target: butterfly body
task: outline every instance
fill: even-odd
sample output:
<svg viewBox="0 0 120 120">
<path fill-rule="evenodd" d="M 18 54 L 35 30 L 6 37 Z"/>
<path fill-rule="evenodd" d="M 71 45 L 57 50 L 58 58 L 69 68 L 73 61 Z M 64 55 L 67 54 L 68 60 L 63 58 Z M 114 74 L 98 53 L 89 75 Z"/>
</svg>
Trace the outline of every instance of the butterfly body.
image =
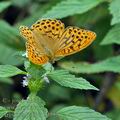
<svg viewBox="0 0 120 120">
<path fill-rule="evenodd" d="M 26 48 L 28 56 L 28 59 L 32 62 L 36 64 L 44 64 L 48 62 L 53 62 L 62 57 L 73 54 L 85 48 L 92 43 L 95 38 L 96 38 L 96 34 L 94 32 L 87 30 L 81 29 L 77 27 L 72 27 L 72 26 L 65 28 L 63 23 L 59 20 L 55 20 L 48 19 L 44 20 L 40 20 L 31 26 L 31 28 L 30 28 L 23 26 L 20 27 L 20 32 L 23 37 L 27 40 L 26 43 Z"/>
</svg>

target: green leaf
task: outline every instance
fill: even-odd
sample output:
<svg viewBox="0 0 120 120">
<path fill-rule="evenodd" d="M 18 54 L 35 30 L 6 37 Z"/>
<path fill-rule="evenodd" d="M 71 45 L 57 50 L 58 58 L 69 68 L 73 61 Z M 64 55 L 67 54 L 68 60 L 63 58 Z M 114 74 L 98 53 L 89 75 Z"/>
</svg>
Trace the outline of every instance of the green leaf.
<svg viewBox="0 0 120 120">
<path fill-rule="evenodd" d="M 42 77 L 42 74 L 43 76 L 46 72 L 46 70 L 41 66 L 43 65 L 36 65 L 32 63 L 29 63 L 28 66 L 28 68 L 26 69 L 28 73 L 32 76 L 32 78 L 36 79 L 34 80 L 39 79 L 39 81 Z"/>
<path fill-rule="evenodd" d="M 48 12 L 41 17 L 44 18 L 63 18 L 69 16 L 71 16 L 75 14 L 81 14 L 88 11 L 89 10 L 96 6 L 102 2 L 104 1 L 102 0 L 75 0 L 73 1 L 69 0 L 66 0 L 62 1 L 56 5 L 54 6 L 53 6 L 51 10 L 47 11 Z"/>
<path fill-rule="evenodd" d="M 114 43 L 119 44 L 120 44 L 120 24 L 116 24 L 113 28 L 112 27 L 104 38 L 101 43 L 101 45 L 114 44 Z"/>
<path fill-rule="evenodd" d="M 15 28 L 9 25 L 7 22 L 0 20 L 0 28 L 1 26 L 0 33 L 0 43 L 3 43 L 10 46 L 11 47 L 18 49 L 24 48 L 24 42 L 20 35 L 20 34 L 17 28 Z"/>
<path fill-rule="evenodd" d="M 1 106 L 0 107 L 0 118 L 1 118 L 9 112 L 11 111 Z"/>
<path fill-rule="evenodd" d="M 59 110 L 55 112 L 50 114 L 51 116 L 55 116 L 59 118 L 57 119 L 64 120 L 74 120 L 72 119 L 77 120 L 110 120 L 110 119 L 106 117 L 106 116 L 99 113 L 86 107 L 71 106 L 69 107 L 65 107 L 61 109 L 59 109 Z"/>
<path fill-rule="evenodd" d="M 45 105 L 44 101 L 39 98 L 39 97 L 36 96 L 32 97 L 34 96 L 29 96 L 27 100 L 22 100 L 17 106 L 15 110 L 14 117 L 14 119 L 12 120 L 46 120 L 47 116 L 47 109 L 43 106 Z"/>
<path fill-rule="evenodd" d="M 11 5 L 11 2 L 5 1 L 4 2 L 0 2 L 0 13 L 4 10 Z"/>
<path fill-rule="evenodd" d="M 120 8 L 119 3 L 120 5 L 120 0 L 112 0 L 112 2 L 110 4 L 109 8 L 110 12 L 113 16 L 111 23 L 112 25 L 118 23 L 120 23 Z"/>
<path fill-rule="evenodd" d="M 55 71 L 54 71 L 48 74 L 48 78 L 49 76 L 50 78 L 58 83 L 62 86 L 73 88 L 78 89 L 82 89 L 86 90 L 89 89 L 98 90 L 98 89 L 89 83 L 89 82 L 82 78 L 77 78 L 73 75 L 68 72 L 69 71 L 63 70 L 57 70 Z"/>
<path fill-rule="evenodd" d="M 21 59 L 16 57 L 15 54 L 18 52 L 16 50 L 6 45 L 2 44 L 0 44 L 0 56 L 2 56 L 0 59 L 0 63 L 3 64 L 17 65 L 21 65 L 23 62 Z M 3 54 L 4 52 L 4 56 Z M 9 58 L 9 59 L 8 60 L 8 58 Z"/>
<path fill-rule="evenodd" d="M 67 107 L 63 104 L 59 104 L 61 105 L 57 105 L 52 108 L 50 112 L 50 115 L 47 120 L 59 120 L 58 116 L 52 115 L 53 112 L 53 114 L 60 109 L 64 108 L 62 107 Z"/>
<path fill-rule="evenodd" d="M 111 111 L 108 113 L 107 112 L 107 116 L 111 118 L 113 120 L 120 120 L 120 109 L 116 108 L 118 109 L 115 109 Z M 117 117 L 116 118 L 116 116 L 117 116 Z"/>
<path fill-rule="evenodd" d="M 31 25 L 36 21 L 41 18 L 42 18 L 42 15 L 45 14 L 46 11 L 51 8 L 52 4 L 53 4 L 52 1 L 51 1 L 50 3 L 49 1 L 49 3 L 45 5 L 41 4 L 39 4 L 39 8 L 35 11 L 29 16 L 22 20 L 23 21 L 18 21 L 20 22 L 15 25 L 19 27 L 21 25 L 25 25 L 30 26 Z M 54 1 L 53 2 L 57 3 L 55 2 L 59 2 L 58 1 Z M 29 9 L 31 10 L 30 7 Z M 38 3 L 37 2 L 37 4 L 38 4 Z"/>
<path fill-rule="evenodd" d="M 68 89 L 58 85 L 54 84 L 50 86 L 49 90 L 48 90 L 51 97 L 53 97 L 54 100 L 55 98 L 57 99 L 61 99 L 65 100 L 63 99 L 68 100 L 70 99 L 70 91 Z M 63 94 L 58 94 L 61 93 Z"/>
<path fill-rule="evenodd" d="M 12 79 L 8 78 L 0 78 L 0 82 L 8 84 L 13 84 L 13 83 Z"/>
<path fill-rule="evenodd" d="M 83 14 L 77 15 L 76 14 L 73 18 L 72 16 L 72 22 L 75 26 L 79 26 L 84 28 L 85 26 L 87 29 L 87 26 L 91 25 L 93 28 L 94 24 L 96 27 L 96 24 L 95 23 L 100 20 L 103 21 L 101 20 L 104 16 L 105 18 L 109 13 L 109 12 L 106 7 L 108 6 L 102 4 L 101 7 L 99 4 L 99 7 L 96 7 Z M 90 17 L 93 15 L 94 13 L 94 17 Z M 96 29 L 93 30 L 96 31 Z M 102 27 L 101 25 L 100 27 Z"/>
<path fill-rule="evenodd" d="M 30 26 L 31 25 L 40 18 L 40 17 L 45 11 L 47 9 L 46 6 L 44 8 L 37 11 L 32 15 L 26 18 L 18 23 L 17 22 L 17 26 L 23 25 L 27 25 Z"/>
<path fill-rule="evenodd" d="M 100 45 L 101 41 L 101 39 L 102 41 L 105 35 L 106 35 L 108 31 L 111 27 L 110 25 L 110 21 L 109 17 L 104 17 L 99 20 L 98 21 L 100 22 L 95 21 L 97 22 L 94 27 L 95 29 L 93 30 L 97 33 L 97 37 L 96 39 L 92 45 L 91 48 L 92 46 L 92 50 L 94 53 L 94 59 L 98 61 L 99 60 L 103 60 L 109 58 L 107 57 L 112 57 L 113 55 L 114 50 L 112 44 L 108 45 Z M 90 59 L 91 56 L 90 51 L 88 51 L 89 53 L 90 58 L 89 56 L 87 59 Z M 103 10 L 105 11 L 106 8 L 106 12 L 107 10 L 106 6 L 107 8 L 106 4 L 105 7 Z M 106 15 L 109 16 L 109 13 L 107 12 L 108 14 Z M 102 12 L 104 11 L 99 11 Z M 104 21 L 104 26 L 103 24 Z M 87 52 L 86 54 L 88 54 Z M 102 5 L 101 6 L 102 8 Z"/>
<path fill-rule="evenodd" d="M 13 5 L 21 7 L 25 7 L 24 6 L 29 4 L 31 0 L 11 0 Z"/>
<path fill-rule="evenodd" d="M 115 56 L 117 57 L 112 57 L 97 63 L 92 64 L 85 62 L 81 62 L 73 63 L 75 62 L 70 62 L 66 61 L 68 62 L 63 62 L 59 63 L 59 66 L 70 71 L 74 73 L 85 73 L 90 74 L 104 72 L 109 72 L 107 71 L 111 72 L 120 73 L 120 56 Z"/>
<path fill-rule="evenodd" d="M 14 66 L 10 65 L 0 65 L 0 77 L 9 77 L 14 76 L 20 74 L 25 74 L 25 72 L 21 70 Z"/>
</svg>

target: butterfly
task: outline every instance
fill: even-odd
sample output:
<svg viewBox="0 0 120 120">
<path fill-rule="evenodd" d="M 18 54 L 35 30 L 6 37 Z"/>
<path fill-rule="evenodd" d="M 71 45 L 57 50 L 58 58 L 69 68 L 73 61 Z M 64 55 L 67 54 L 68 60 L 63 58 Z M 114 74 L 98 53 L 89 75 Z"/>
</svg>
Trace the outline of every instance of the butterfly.
<svg viewBox="0 0 120 120">
<path fill-rule="evenodd" d="M 32 63 L 37 64 L 44 64 L 48 62 L 53 62 L 62 57 L 70 55 L 80 51 L 85 48 L 89 45 L 95 40 L 96 36 L 96 35 L 94 32 L 76 27 L 70 26 L 66 28 L 65 27 L 64 22 L 63 24 L 60 20 L 52 19 L 42 19 L 44 20 L 39 20 L 29 28 L 25 26 L 20 26 L 20 33 L 26 40 L 26 49 L 28 57 L 28 58 Z"/>
</svg>

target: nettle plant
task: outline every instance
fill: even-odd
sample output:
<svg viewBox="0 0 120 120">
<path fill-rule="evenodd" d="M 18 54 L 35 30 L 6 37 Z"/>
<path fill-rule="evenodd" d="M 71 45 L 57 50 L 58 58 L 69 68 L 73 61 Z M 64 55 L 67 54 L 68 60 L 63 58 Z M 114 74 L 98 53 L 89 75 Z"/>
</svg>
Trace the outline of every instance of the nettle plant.
<svg viewBox="0 0 120 120">
<path fill-rule="evenodd" d="M 87 30 L 82 29 L 75 27 L 70 27 L 64 28 L 64 24 L 61 21 L 53 19 L 46 19 L 44 20 L 40 20 L 33 24 L 31 28 L 30 28 L 23 26 L 20 27 L 20 32 L 22 36 L 26 39 L 26 52 L 25 59 L 24 63 L 25 71 L 21 70 L 18 68 L 14 66 L 10 65 L 0 65 L 0 77 L 10 77 L 21 74 L 25 76 L 23 81 L 23 85 L 28 87 L 30 92 L 26 100 L 21 100 L 18 104 L 14 110 L 9 109 L 4 107 L 0 107 L 0 118 L 1 118 L 8 113 L 13 113 L 13 119 L 16 120 L 44 120 L 48 119 L 53 120 L 94 120 L 110 120 L 107 117 L 97 112 L 86 107 L 74 106 L 76 105 L 61 108 L 56 110 L 57 111 L 49 112 L 45 106 L 45 101 L 40 98 L 37 94 L 44 86 L 45 85 L 51 84 L 51 80 L 55 81 L 57 83 L 62 86 L 76 89 L 87 90 L 98 90 L 97 88 L 92 85 L 82 77 L 78 78 L 74 75 L 63 69 L 57 69 L 53 67 L 52 63 L 53 63 L 63 57 L 77 52 L 87 47 L 95 39 L 96 35 L 94 32 Z M 58 93 L 61 94 L 63 93 Z"/>
</svg>

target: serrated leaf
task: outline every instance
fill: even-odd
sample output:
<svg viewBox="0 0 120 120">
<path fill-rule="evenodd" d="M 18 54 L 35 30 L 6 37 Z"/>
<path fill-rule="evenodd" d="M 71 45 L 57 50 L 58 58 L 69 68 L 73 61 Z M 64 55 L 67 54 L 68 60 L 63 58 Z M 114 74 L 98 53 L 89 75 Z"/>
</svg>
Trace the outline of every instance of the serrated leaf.
<svg viewBox="0 0 120 120">
<path fill-rule="evenodd" d="M 11 111 L 1 106 L 0 107 L 0 118 L 1 118 L 9 112 Z"/>
<path fill-rule="evenodd" d="M 53 116 L 57 116 L 60 120 L 74 120 L 72 119 L 77 120 L 110 120 L 110 119 L 106 117 L 106 116 L 99 113 L 93 110 L 86 107 L 71 106 L 69 107 L 65 107 L 53 113 L 51 113 L 51 117 L 53 114 Z"/>
<path fill-rule="evenodd" d="M 1 26 L 0 33 L 0 42 L 5 44 L 11 47 L 18 49 L 19 47 L 19 49 L 24 48 L 24 42 L 19 33 L 18 29 L 14 28 L 14 27 L 9 25 L 7 22 L 0 20 L 0 28 Z"/>
<path fill-rule="evenodd" d="M 104 72 L 109 72 L 107 71 L 111 72 L 120 73 L 120 56 L 115 56 L 117 57 L 112 57 L 97 63 L 92 64 L 85 62 L 75 62 L 77 63 L 71 62 L 63 62 L 59 63 L 59 66 L 74 73 L 85 73 L 90 74 Z"/>
<path fill-rule="evenodd" d="M 102 0 L 72 0 L 74 1 L 68 0 L 64 0 L 66 1 L 62 1 L 55 6 L 53 6 L 51 10 L 50 10 L 45 14 L 41 17 L 44 18 L 63 18 L 69 16 L 71 16 L 75 14 L 81 14 L 88 11 L 89 10 L 96 6 L 102 2 L 104 1 Z"/>
<path fill-rule="evenodd" d="M 11 2 L 5 1 L 1 2 L 0 3 L 0 13 L 4 10 L 11 5 Z"/>
<path fill-rule="evenodd" d="M 112 27 L 104 38 L 101 43 L 101 45 L 114 44 L 114 43 L 119 44 L 120 44 L 120 24 L 116 24 L 113 28 Z"/>
<path fill-rule="evenodd" d="M 89 82 L 82 78 L 77 78 L 73 75 L 68 72 L 69 71 L 63 70 L 58 70 L 54 71 L 49 74 L 48 75 L 49 79 L 50 78 L 61 85 L 67 87 L 78 89 L 82 89 L 86 90 L 89 89 L 98 90 L 98 89 L 89 83 Z"/>
<path fill-rule="evenodd" d="M 118 23 L 120 23 L 120 8 L 119 3 L 120 5 L 120 0 L 112 0 L 112 2 L 110 4 L 109 8 L 110 12 L 113 16 L 111 23 L 112 25 Z"/>
<path fill-rule="evenodd" d="M 45 103 L 44 101 L 39 98 L 40 97 L 35 96 L 32 98 L 29 96 L 27 100 L 22 100 L 17 106 L 15 110 L 14 117 L 14 119 L 12 120 L 46 120 L 47 116 L 47 109 L 44 107 Z"/>
<path fill-rule="evenodd" d="M 10 65 L 0 65 L 0 77 L 9 77 L 14 76 L 20 74 L 25 74 L 25 72 L 21 70 L 14 66 Z"/>
</svg>

